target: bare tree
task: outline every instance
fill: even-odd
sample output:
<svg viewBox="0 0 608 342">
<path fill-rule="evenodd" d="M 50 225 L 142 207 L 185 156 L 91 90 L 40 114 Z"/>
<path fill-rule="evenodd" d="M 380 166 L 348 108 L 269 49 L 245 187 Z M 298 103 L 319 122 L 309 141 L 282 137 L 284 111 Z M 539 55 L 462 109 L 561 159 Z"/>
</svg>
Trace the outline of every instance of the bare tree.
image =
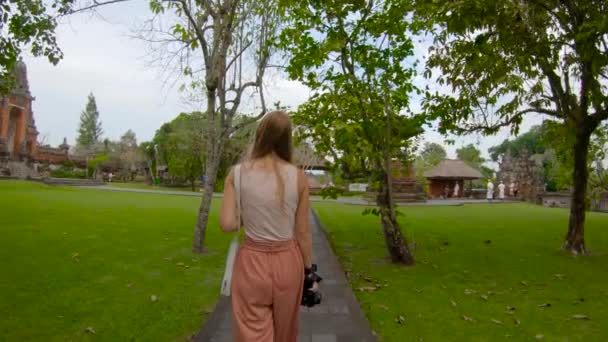
<svg viewBox="0 0 608 342">
<path fill-rule="evenodd" d="M 192 247 L 193 251 L 200 253 L 204 251 L 204 242 L 213 192 L 221 157 L 228 138 L 236 131 L 259 119 L 266 111 L 263 85 L 265 75 L 273 50 L 273 42 L 277 35 L 279 19 L 278 0 L 150 0 L 150 7 L 155 17 L 146 23 L 148 27 L 146 33 L 138 36 L 156 46 L 157 55 L 151 63 L 162 64 L 165 75 L 184 75 L 192 81 L 181 88 L 190 91 L 193 99 L 204 101 L 206 105 L 207 124 L 205 134 L 207 140 L 204 193 L 199 210 Z M 254 95 L 259 97 L 259 112 L 253 114 L 250 120 L 236 123 L 234 119 L 244 99 Z M 101 6 L 129 1 L 125 0 L 82 0 L 70 13 L 85 11 L 94 11 Z"/>
<path fill-rule="evenodd" d="M 152 0 L 151 7 L 157 15 L 171 8 L 178 19 L 169 31 L 153 26 L 152 32 L 157 31 L 155 38 L 160 43 L 171 47 L 169 55 L 165 55 L 165 66 L 178 65 L 182 73 L 192 79 L 190 87 L 196 98 L 203 98 L 206 103 L 206 114 L 207 124 L 204 132 L 207 140 L 204 190 L 193 239 L 192 250 L 199 253 L 204 251 L 204 242 L 213 192 L 222 155 L 228 138 L 236 131 L 261 117 L 266 111 L 263 84 L 265 74 L 272 51 L 272 42 L 278 29 L 277 1 L 231 0 L 214 1 L 210 0 L 194 1 L 187 0 L 161 1 Z M 261 110 L 248 121 L 236 123 L 234 119 L 244 98 L 251 94 L 258 94 Z"/>
</svg>

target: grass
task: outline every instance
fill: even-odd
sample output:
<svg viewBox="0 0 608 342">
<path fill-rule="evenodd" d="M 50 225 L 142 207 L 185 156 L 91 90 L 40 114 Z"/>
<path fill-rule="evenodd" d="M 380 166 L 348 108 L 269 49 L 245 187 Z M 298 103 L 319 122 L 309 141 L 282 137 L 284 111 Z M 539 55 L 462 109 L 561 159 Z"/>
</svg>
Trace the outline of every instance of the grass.
<svg viewBox="0 0 608 342">
<path fill-rule="evenodd" d="M 110 183 L 106 183 L 107 186 L 119 188 L 132 189 L 154 190 L 165 191 L 178 191 L 193 192 L 191 188 L 190 186 L 184 187 L 178 187 L 160 186 L 156 186 L 150 185 L 143 183 L 127 183 L 114 182 Z M 195 189 L 197 190 L 195 192 L 199 191 L 200 187 L 196 185 Z"/>
<path fill-rule="evenodd" d="M 105 192 L 93 190 L 48 187 L 35 183 L 1 181 L 0 186 L 0 286 L 1 300 L 0 341 L 166 341 L 183 340 L 198 330 L 217 299 L 226 251 L 230 237 L 219 232 L 216 215 L 211 216 L 207 240 L 211 252 L 202 256 L 191 253 L 190 246 L 199 200 L 187 197 Z M 150 300 L 153 295 L 157 297 L 157 301 Z"/>
<path fill-rule="evenodd" d="M 328 232 L 332 245 L 345 269 L 351 273 L 350 281 L 372 327 L 383 341 L 531 341 L 540 338 L 545 341 L 605 341 L 608 337 L 608 214 L 588 213 L 586 238 L 593 255 L 578 258 L 565 255 L 559 248 L 567 228 L 568 211 L 560 209 L 549 209 L 525 204 L 473 205 L 458 207 L 406 207 L 401 209 L 405 215 L 400 221 L 410 241 L 415 241 L 416 266 L 408 268 L 389 263 L 377 216 L 361 216 L 362 208 L 331 203 L 316 203 L 315 207 Z M 586 315 L 590 320 L 571 319 L 575 315 Z M 404 318 L 403 324 L 396 323 L 400 315 Z"/>
</svg>

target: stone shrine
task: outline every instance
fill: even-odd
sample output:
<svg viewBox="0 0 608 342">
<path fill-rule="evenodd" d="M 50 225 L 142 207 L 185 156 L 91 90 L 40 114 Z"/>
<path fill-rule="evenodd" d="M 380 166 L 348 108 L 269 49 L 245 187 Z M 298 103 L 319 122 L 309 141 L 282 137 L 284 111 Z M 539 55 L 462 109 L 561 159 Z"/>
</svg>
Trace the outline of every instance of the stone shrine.
<svg viewBox="0 0 608 342">
<path fill-rule="evenodd" d="M 516 186 L 518 198 L 528 201 L 537 202 L 544 191 L 543 176 L 542 166 L 533 158 L 525 148 L 518 157 L 513 157 L 510 150 L 503 155 L 499 164 L 499 171 L 497 175 L 497 182 L 502 181 L 508 187 L 513 182 Z"/>
</svg>

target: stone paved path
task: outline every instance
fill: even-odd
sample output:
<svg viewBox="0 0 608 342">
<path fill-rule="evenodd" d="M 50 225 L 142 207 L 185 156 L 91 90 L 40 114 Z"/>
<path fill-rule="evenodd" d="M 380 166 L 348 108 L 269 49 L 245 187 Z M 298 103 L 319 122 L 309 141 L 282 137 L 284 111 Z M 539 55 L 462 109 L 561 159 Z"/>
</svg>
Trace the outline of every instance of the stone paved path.
<svg viewBox="0 0 608 342">
<path fill-rule="evenodd" d="M 322 304 L 310 309 L 301 307 L 300 328 L 299 342 L 371 342 L 375 340 L 370 328 L 350 288 L 336 257 L 332 251 L 315 214 L 311 213 L 311 226 L 313 237 L 313 245 L 315 261 L 319 266 L 319 274 L 324 278 L 321 289 L 324 297 Z M 200 332 L 195 336 L 194 341 L 201 342 L 232 342 L 231 327 L 231 306 L 228 297 L 222 297 Z"/>
</svg>

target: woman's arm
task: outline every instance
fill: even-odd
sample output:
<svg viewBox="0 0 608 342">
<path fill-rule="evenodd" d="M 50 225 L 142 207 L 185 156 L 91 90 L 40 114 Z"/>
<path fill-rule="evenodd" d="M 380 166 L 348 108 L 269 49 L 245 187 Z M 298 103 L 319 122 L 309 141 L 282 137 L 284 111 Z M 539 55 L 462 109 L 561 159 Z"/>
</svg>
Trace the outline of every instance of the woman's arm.
<svg viewBox="0 0 608 342">
<path fill-rule="evenodd" d="M 310 208 L 309 195 L 309 190 L 307 178 L 303 171 L 299 169 L 298 176 L 298 189 L 299 197 L 298 206 L 296 211 L 295 224 L 295 231 L 296 237 L 303 259 L 305 268 L 310 268 L 312 264 L 312 238 L 309 223 Z"/>
<path fill-rule="evenodd" d="M 239 228 L 236 219 L 236 205 L 235 196 L 234 179 L 234 175 L 233 170 L 231 170 L 225 180 L 224 191 L 220 212 L 220 225 L 222 230 L 226 232 L 235 231 Z"/>
</svg>

